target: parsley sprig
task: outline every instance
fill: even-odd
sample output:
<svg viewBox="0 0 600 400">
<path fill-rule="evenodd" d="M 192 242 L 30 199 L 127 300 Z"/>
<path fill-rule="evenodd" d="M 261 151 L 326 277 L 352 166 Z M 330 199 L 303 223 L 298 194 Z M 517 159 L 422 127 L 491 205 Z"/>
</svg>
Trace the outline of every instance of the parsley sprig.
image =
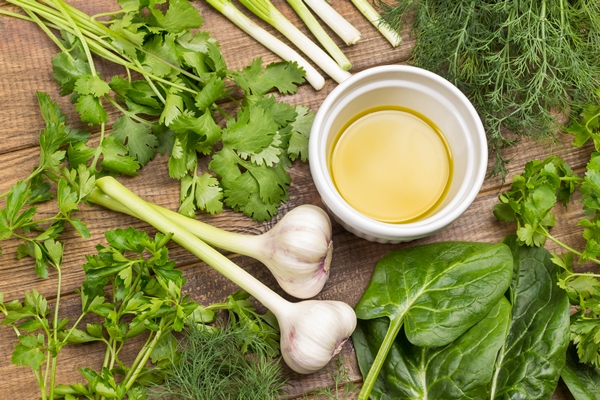
<svg viewBox="0 0 600 400">
<path fill-rule="evenodd" d="M 44 278 L 48 276 L 48 260 L 44 253 L 44 242 L 51 239 L 56 240 L 64 230 L 67 223 L 73 227 L 80 236 L 89 239 L 90 233 L 85 223 L 74 215 L 79 209 L 79 205 L 94 187 L 95 173 L 84 165 L 69 169 L 66 165 L 68 146 L 75 146 L 88 140 L 89 133 L 72 129 L 66 123 L 66 117 L 46 93 L 37 93 L 38 101 L 45 126 L 39 136 L 40 152 L 38 164 L 28 176 L 12 185 L 10 190 L 0 196 L 6 199 L 5 209 L 0 209 L 0 240 L 5 240 L 12 237 L 20 239 L 23 243 L 18 247 L 18 257 L 32 256 L 36 261 L 35 268 L 38 275 Z M 50 216 L 40 217 L 38 211 L 39 204 L 55 199 L 54 210 Z"/>
<path fill-rule="evenodd" d="M 295 63 L 273 63 L 263 67 L 261 59 L 256 59 L 248 66 L 239 71 L 228 70 L 217 41 L 207 32 L 197 30 L 203 26 L 203 18 L 188 0 L 171 0 L 165 11 L 160 2 L 119 2 L 122 8 L 111 13 L 108 20 L 90 16 L 60 0 L 41 2 L 30 0 L 7 0 L 23 10 L 25 15 L 4 12 L 0 13 L 29 20 L 39 25 L 61 50 L 52 61 L 55 79 L 61 86 L 61 94 L 70 96 L 83 122 L 100 127 L 100 140 L 98 146 L 90 147 L 86 140 L 69 145 L 67 152 L 71 168 L 87 165 L 103 174 L 136 175 L 138 170 L 159 154 L 169 155 L 168 170 L 170 176 L 181 181 L 180 212 L 191 216 L 198 210 L 216 214 L 226 206 L 260 221 L 268 219 L 276 213 L 279 205 L 288 199 L 289 176 L 287 170 L 297 158 L 306 162 L 308 137 L 313 115 L 307 108 L 277 101 L 271 91 L 287 94 L 296 93 L 298 84 L 304 83 L 304 71 Z M 104 78 L 94 63 L 98 56 L 124 68 L 125 74 Z M 208 170 L 201 170 L 199 160 L 202 156 L 211 157 Z M 221 106 L 226 101 L 237 104 L 237 108 L 227 114 Z M 114 123 L 109 124 L 109 112 L 116 109 L 120 116 Z M 224 118 L 225 124 L 217 123 Z"/>
<path fill-rule="evenodd" d="M 509 190 L 499 196 L 500 203 L 495 206 L 494 213 L 498 220 L 516 222 L 518 241 L 529 246 L 543 246 L 548 239 L 565 249 L 563 253 L 554 252 L 553 261 L 563 269 L 558 282 L 559 286 L 566 290 L 576 311 L 572 316 L 570 329 L 572 341 L 576 348 L 580 361 L 600 368 L 600 274 L 589 272 L 575 272 L 574 263 L 585 263 L 600 264 L 600 89 L 597 93 L 598 103 L 591 103 L 584 108 L 579 121 L 574 121 L 567 130 L 574 135 L 573 145 L 582 146 L 591 139 L 596 149 L 590 156 L 584 176 L 580 177 L 572 171 L 566 162 L 554 154 L 543 161 L 533 160 L 527 164 L 523 173 L 515 176 Z M 583 228 L 582 235 L 586 243 L 582 250 L 578 250 L 552 236 L 550 229 L 558 223 L 553 210 L 557 203 L 567 206 L 572 201 L 572 196 L 578 190 L 581 196 L 581 203 L 585 216 L 578 221 L 576 225 Z"/>
<path fill-rule="evenodd" d="M 64 244 L 49 238 L 40 247 L 45 261 L 57 271 L 56 299 L 53 310 L 45 297 L 35 290 L 26 293 L 23 302 L 16 300 L 5 303 L 0 293 L 0 310 L 5 316 L 2 324 L 12 326 L 19 339 L 11 358 L 13 364 L 30 367 L 36 377 L 43 399 L 84 397 L 91 399 L 98 395 L 108 398 L 141 398 L 142 388 L 139 382 L 144 380 L 155 381 L 157 370 L 148 369 L 147 362 L 155 364 L 168 357 L 176 346 L 174 331 L 180 331 L 198 305 L 182 294 L 182 287 L 185 281 L 180 271 L 174 268 L 175 263 L 169 259 L 166 245 L 171 237 L 160 234 L 151 239 L 146 233 L 131 228 L 105 232 L 108 246 L 98 246 L 98 254 L 88 256 L 84 268 L 86 277 L 79 291 L 81 298 L 81 313 L 72 325 L 68 319 L 60 317 L 61 275 Z M 87 384 L 59 385 L 55 382 L 59 354 L 64 345 L 101 342 L 106 346 L 106 354 L 100 371 L 81 366 L 80 371 Z M 126 340 L 142 334 L 146 335 L 145 345 L 131 364 L 127 365 L 120 357 Z M 100 316 L 102 321 L 95 320 L 81 327 L 84 316 L 93 314 Z"/>
</svg>

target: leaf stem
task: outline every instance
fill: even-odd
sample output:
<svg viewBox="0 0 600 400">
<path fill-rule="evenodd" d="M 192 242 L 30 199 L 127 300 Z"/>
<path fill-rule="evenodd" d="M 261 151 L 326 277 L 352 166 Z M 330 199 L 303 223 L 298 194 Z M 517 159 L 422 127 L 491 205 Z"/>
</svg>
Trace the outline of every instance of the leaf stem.
<svg viewBox="0 0 600 400">
<path fill-rule="evenodd" d="M 548 230 L 544 227 L 540 227 L 544 230 L 546 237 L 560 246 L 564 248 L 570 252 L 578 256 L 578 257 L 582 257 L 583 253 L 575 249 L 563 242 L 551 235 Z M 589 261 L 593 262 L 597 264 L 600 264 L 600 260 L 596 258 L 589 258 Z"/>
<path fill-rule="evenodd" d="M 153 340 L 149 343 L 147 347 L 145 346 L 143 351 L 141 352 L 142 356 L 139 360 L 134 370 L 133 365 L 127 376 L 124 380 L 126 389 L 129 390 L 134 383 L 141 372 L 158 342 L 162 336 L 163 332 L 160 328 L 155 334 Z M 130 371 L 134 371 L 132 375 Z"/>
<path fill-rule="evenodd" d="M 52 357 L 52 363 L 50 379 L 50 389 L 49 399 L 54 399 L 54 393 L 58 355 L 59 350 L 58 325 L 59 310 L 61 297 L 62 279 L 62 269 L 60 264 L 54 264 L 55 268 L 57 271 L 57 294 L 56 298 L 54 314 L 53 319 L 53 329 L 54 345 L 57 346 L 56 351 L 56 355 Z"/>
<path fill-rule="evenodd" d="M 365 379 L 358 397 L 359 400 L 366 400 L 368 399 L 387 356 L 398 333 L 403 325 L 403 318 L 394 318 L 390 320 L 390 325 L 373 363 L 370 368 L 366 378 Z"/>
<path fill-rule="evenodd" d="M 93 59 L 85 37 L 78 26 L 73 19 L 70 13 L 65 9 L 64 4 L 62 0 L 47 0 L 55 5 L 55 6 L 72 26 L 76 34 L 80 41 L 89 64 L 92 76 L 97 76 L 97 73 Z"/>
</svg>

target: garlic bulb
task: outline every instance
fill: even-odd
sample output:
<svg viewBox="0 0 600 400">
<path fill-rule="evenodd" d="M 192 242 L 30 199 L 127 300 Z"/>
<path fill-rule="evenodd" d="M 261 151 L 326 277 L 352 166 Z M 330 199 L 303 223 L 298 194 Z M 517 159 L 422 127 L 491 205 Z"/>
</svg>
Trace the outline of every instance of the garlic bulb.
<svg viewBox="0 0 600 400">
<path fill-rule="evenodd" d="M 252 255 L 267 266 L 278 282 L 282 289 L 292 296 L 303 299 L 313 297 L 321 291 L 329 276 L 329 270 L 333 251 L 332 230 L 329 216 L 320 208 L 313 205 L 301 205 L 288 212 L 271 230 L 254 238 L 256 252 Z"/>
<path fill-rule="evenodd" d="M 304 299 L 313 297 L 319 293 L 329 278 L 329 270 L 333 251 L 332 230 L 331 222 L 326 212 L 314 205 L 300 205 L 290 211 L 273 227 L 267 232 L 257 235 L 249 235 L 226 231 L 198 220 L 187 217 L 157 205 L 148 203 L 167 217 L 210 245 L 232 252 L 252 257 L 262 262 L 271 272 L 283 290 L 297 298 Z M 137 216 L 115 200 L 99 191 L 95 191 L 88 197 L 92 201 L 111 209 Z"/>
<path fill-rule="evenodd" d="M 342 346 L 355 329 L 356 325 L 356 316 L 354 311 L 348 304 L 338 301 L 307 300 L 297 303 L 290 303 L 290 310 L 283 315 L 278 317 L 281 337 L 280 341 L 281 353 L 287 365 L 297 373 L 308 374 L 320 370 L 341 350 Z"/>
</svg>

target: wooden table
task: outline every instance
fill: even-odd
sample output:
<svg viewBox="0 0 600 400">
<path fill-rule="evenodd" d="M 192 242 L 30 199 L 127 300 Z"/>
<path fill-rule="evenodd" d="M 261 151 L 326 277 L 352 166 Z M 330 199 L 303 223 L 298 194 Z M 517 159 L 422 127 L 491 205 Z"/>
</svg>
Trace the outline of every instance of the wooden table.
<svg viewBox="0 0 600 400">
<path fill-rule="evenodd" d="M 79 120 L 73 105 L 65 98 L 60 97 L 57 84 L 53 80 L 50 61 L 58 50 L 37 26 L 27 22 L 0 16 L 0 193 L 7 191 L 12 183 L 27 176 L 36 163 L 38 155 L 37 138 L 43 123 L 37 106 L 36 91 L 45 91 L 60 104 L 72 127 L 86 128 Z M 497 222 L 492 214 L 498 195 L 511 181 L 511 176 L 522 171 L 524 164 L 534 158 L 541 159 L 554 152 L 564 157 L 574 169 L 581 171 L 591 151 L 591 147 L 571 148 L 569 138 L 565 138 L 564 143 L 553 146 L 525 141 L 506 151 L 510 171 L 505 184 L 498 178 L 487 178 L 478 197 L 465 214 L 444 231 L 425 239 L 403 244 L 379 244 L 357 238 L 334 222 L 334 253 L 330 279 L 318 298 L 342 300 L 354 306 L 360 298 L 378 259 L 391 250 L 420 244 L 450 240 L 497 242 L 514 231 L 514 226 Z M 79 315 L 79 297 L 75 292 L 83 278 L 82 266 L 84 255 L 94 253 L 95 244 L 104 242 L 103 232 L 112 228 L 132 226 L 152 232 L 146 225 L 134 219 L 96 207 L 83 207 L 79 215 L 91 227 L 92 238 L 85 240 L 68 230 L 63 237 L 67 242 L 63 279 L 62 308 L 65 316 Z M 377 65 L 401 63 L 408 61 L 413 40 L 407 32 L 403 33 L 403 43 L 394 49 L 347 0 L 331 0 L 331 4 L 362 32 L 362 42 L 343 49 L 353 64 L 352 73 Z M 265 63 L 279 59 L 240 30 L 202 1 L 193 2 L 205 19 L 205 29 L 218 39 L 230 69 L 240 69 L 256 57 L 261 57 Z M 0 259 L 0 292 L 4 292 L 5 300 L 22 299 L 25 291 L 35 289 L 50 298 L 54 298 L 56 276 L 51 272 L 49 279 L 43 281 L 37 277 L 30 259 L 15 259 L 17 241 L 9 240 L 2 243 L 3 254 Z M 223 228 L 257 234 L 270 228 L 286 211 L 297 205 L 308 203 L 322 205 L 312 182 L 307 163 L 296 163 L 292 170 L 291 198 L 272 222 L 256 223 L 241 215 L 228 211 L 216 216 L 200 215 L 201 219 Z M 186 289 L 196 301 L 206 304 L 222 300 L 238 288 L 179 246 L 171 245 L 170 252 L 187 279 Z M 10 365 L 10 356 L 16 340 L 10 327 L 0 327 L 0 399 L 32 399 L 37 397 L 37 388 L 30 369 Z M 121 180 L 143 197 L 173 210 L 178 206 L 178 182 L 168 179 L 166 158 L 159 157 L 142 170 L 138 177 Z M 92 345 L 65 348 L 61 355 L 58 382 L 71 383 L 79 380 L 78 366 L 96 367 L 101 364 L 103 350 Z M 291 374 L 287 390 L 290 398 L 300 397 L 311 389 L 333 384 L 327 369 L 305 377 Z M 306 83 L 296 94 L 284 99 L 293 104 L 303 104 L 315 111 L 336 84 L 329 79 L 322 91 L 316 91 Z M 275 282 L 264 266 L 246 257 L 228 254 L 233 260 L 280 293 Z M 72 4 L 91 14 L 115 9 L 117 2 L 110 0 L 72 0 Z M 581 244 L 581 230 L 572 223 L 565 223 L 553 231 L 557 237 L 575 247 Z M 351 380 L 358 384 L 361 380 L 352 346 L 348 341 L 341 354 Z M 565 211 L 559 211 L 559 218 L 575 221 L 583 214 L 577 206 Z M 561 382 L 552 399 L 572 398 Z M 298 21 L 283 0 L 274 1 L 294 21 Z M 0 7 L 11 10 L 11 6 L 0 0 Z"/>
</svg>

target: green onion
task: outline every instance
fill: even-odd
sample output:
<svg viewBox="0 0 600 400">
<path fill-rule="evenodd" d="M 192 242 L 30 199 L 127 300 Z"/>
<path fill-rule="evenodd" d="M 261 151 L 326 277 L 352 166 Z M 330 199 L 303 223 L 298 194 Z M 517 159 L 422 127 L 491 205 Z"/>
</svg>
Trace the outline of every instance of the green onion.
<svg viewBox="0 0 600 400">
<path fill-rule="evenodd" d="M 172 240 L 196 256 L 251 295 L 274 314 L 280 328 L 280 347 L 282 356 L 287 365 L 296 372 L 306 374 L 320 370 L 340 351 L 341 347 L 356 327 L 356 316 L 352 307 L 342 301 L 324 300 L 305 300 L 297 302 L 288 301 L 222 254 L 190 232 L 186 227 L 168 217 L 150 203 L 143 200 L 112 177 L 106 176 L 96 180 L 95 184 L 102 192 L 116 201 L 129 210 L 128 214 L 132 214 L 165 234 L 172 234 Z"/>
<path fill-rule="evenodd" d="M 366 0 L 351 0 L 354 4 L 359 10 L 378 30 L 392 45 L 393 47 L 397 47 L 401 42 L 401 37 L 395 30 L 390 27 L 388 23 L 383 20 L 381 16 L 370 3 Z"/>
<path fill-rule="evenodd" d="M 287 0 L 288 4 L 293 8 L 303 21 L 305 24 L 317 39 L 334 59 L 342 69 L 347 70 L 351 69 L 351 63 L 342 51 L 321 26 L 302 0 Z"/>
<path fill-rule="evenodd" d="M 361 39 L 361 33 L 349 22 L 343 17 L 325 0 L 303 0 L 319 17 L 327 25 L 348 45 L 356 44 Z"/>
<path fill-rule="evenodd" d="M 209 4 L 222 14 L 237 26 L 260 43 L 286 61 L 294 61 L 305 70 L 305 78 L 314 89 L 319 90 L 323 88 L 325 81 L 322 75 L 298 53 L 286 44 L 255 23 L 234 6 L 231 0 L 206 0 Z"/>
<path fill-rule="evenodd" d="M 285 36 L 304 53 L 328 75 L 338 83 L 340 83 L 351 76 L 349 72 L 341 68 L 326 52 L 313 42 L 287 19 L 269 0 L 240 0 L 241 3 L 256 15 L 272 26 Z"/>
</svg>

